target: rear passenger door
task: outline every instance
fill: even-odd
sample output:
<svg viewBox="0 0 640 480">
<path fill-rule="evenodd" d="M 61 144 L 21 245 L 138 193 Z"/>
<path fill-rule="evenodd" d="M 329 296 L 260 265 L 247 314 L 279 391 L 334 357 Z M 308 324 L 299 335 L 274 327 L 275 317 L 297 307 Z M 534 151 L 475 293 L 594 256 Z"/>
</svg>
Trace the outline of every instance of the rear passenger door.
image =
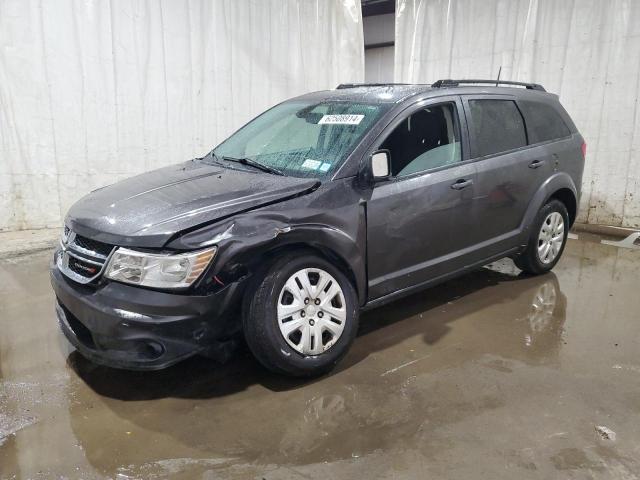
<svg viewBox="0 0 640 480">
<path fill-rule="evenodd" d="M 544 152 L 536 152 L 529 148 L 525 120 L 515 98 L 510 95 L 472 95 L 464 97 L 463 102 L 468 123 L 471 145 L 471 152 L 477 167 L 477 182 L 473 213 L 475 226 L 469 234 L 478 250 L 476 259 L 485 258 L 499 254 L 517 245 L 521 223 L 529 203 L 534 194 L 553 170 L 552 162 L 545 156 Z"/>
<path fill-rule="evenodd" d="M 558 111 L 559 102 L 542 98 L 538 100 L 518 100 L 518 105 L 524 117 L 528 135 L 528 139 L 532 156 L 546 162 L 547 170 L 557 170 L 567 166 L 576 158 L 576 146 L 570 129 Z"/>
</svg>

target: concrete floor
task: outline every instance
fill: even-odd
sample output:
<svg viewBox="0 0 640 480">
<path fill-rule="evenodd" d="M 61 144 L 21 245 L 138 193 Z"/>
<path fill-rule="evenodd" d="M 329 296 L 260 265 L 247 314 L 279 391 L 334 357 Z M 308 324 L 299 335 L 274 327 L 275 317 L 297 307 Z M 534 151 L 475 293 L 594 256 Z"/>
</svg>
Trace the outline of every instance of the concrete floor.
<svg viewBox="0 0 640 480">
<path fill-rule="evenodd" d="M 224 367 L 204 359 L 193 359 L 160 373 L 131 373 L 94 366 L 72 351 L 57 329 L 47 271 L 48 252 L 0 262 L 0 478 L 461 478 L 516 479 L 539 478 L 638 478 L 640 471 L 640 251 L 572 239 L 555 273 L 533 278 L 520 278 L 508 260 L 362 316 L 362 331 L 346 359 L 332 375 L 310 382 L 287 380 L 264 372 L 244 350 Z"/>
</svg>

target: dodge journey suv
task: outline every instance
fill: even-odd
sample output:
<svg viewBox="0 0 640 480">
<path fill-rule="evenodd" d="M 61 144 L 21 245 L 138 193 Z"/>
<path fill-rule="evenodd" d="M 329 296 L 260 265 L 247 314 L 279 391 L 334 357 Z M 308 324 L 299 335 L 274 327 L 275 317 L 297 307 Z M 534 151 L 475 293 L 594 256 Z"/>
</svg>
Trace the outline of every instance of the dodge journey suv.
<svg viewBox="0 0 640 480">
<path fill-rule="evenodd" d="M 245 125 L 204 157 L 160 169 L 93 191 L 70 208 L 51 267 L 51 280 L 57 299 L 56 312 L 62 331 L 80 353 L 97 363 L 128 369 L 161 369 L 193 355 L 218 355 L 242 333 L 257 360 L 274 372 L 297 376 L 319 375 L 330 370 L 347 352 L 357 333 L 359 312 L 399 298 L 504 257 L 511 257 L 519 268 L 532 275 L 551 270 L 561 257 L 569 229 L 576 217 L 586 145 L 558 98 L 537 84 L 472 80 L 441 80 L 429 85 L 340 85 L 337 89 L 302 95 L 275 106 Z"/>
</svg>

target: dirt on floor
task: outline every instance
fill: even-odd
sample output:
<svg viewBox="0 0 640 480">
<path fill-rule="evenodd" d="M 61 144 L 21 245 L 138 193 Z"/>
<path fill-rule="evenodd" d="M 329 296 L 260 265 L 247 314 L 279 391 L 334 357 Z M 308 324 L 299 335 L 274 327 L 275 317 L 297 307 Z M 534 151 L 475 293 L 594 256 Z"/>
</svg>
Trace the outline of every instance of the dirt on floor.
<svg viewBox="0 0 640 480">
<path fill-rule="evenodd" d="M 0 478 L 266 478 L 436 478 L 467 479 L 638 478 L 640 470 L 640 251 L 572 239 L 554 273 L 526 278 L 507 260 L 363 315 L 360 333 L 349 355 L 334 373 L 313 381 L 289 380 L 265 372 L 243 348 L 225 366 L 197 357 L 163 371 L 146 373 L 121 371 L 97 366 L 75 353 L 59 333 L 48 275 L 49 251 L 0 261 Z"/>
</svg>

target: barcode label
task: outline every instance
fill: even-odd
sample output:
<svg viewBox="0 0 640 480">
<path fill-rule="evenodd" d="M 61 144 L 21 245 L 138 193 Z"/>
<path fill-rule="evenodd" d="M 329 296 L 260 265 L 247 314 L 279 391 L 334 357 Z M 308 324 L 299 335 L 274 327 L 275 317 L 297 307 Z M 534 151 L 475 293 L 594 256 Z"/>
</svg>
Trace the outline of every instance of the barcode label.
<svg viewBox="0 0 640 480">
<path fill-rule="evenodd" d="M 324 115 L 318 123 L 319 124 L 336 124 L 353 125 L 357 125 L 361 122 L 365 115 L 359 115 L 351 114 L 353 115 L 345 114 L 338 114 L 336 115 Z"/>
</svg>

